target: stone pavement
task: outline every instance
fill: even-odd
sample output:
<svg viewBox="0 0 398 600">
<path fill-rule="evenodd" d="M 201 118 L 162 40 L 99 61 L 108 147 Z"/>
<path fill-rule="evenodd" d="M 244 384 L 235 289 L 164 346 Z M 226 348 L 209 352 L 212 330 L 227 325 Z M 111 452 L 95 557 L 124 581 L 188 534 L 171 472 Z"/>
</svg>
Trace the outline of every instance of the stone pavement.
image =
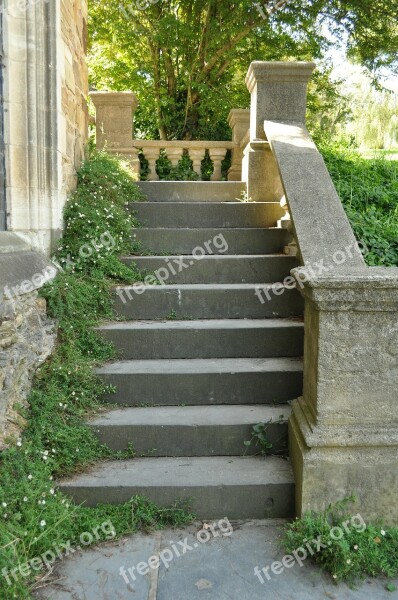
<svg viewBox="0 0 398 600">
<path fill-rule="evenodd" d="M 263 576 L 264 584 L 254 575 L 254 567 L 262 568 L 282 559 L 285 553 L 280 545 L 280 528 L 283 520 L 266 520 L 268 521 L 232 522 L 233 532 L 225 522 L 217 528 L 202 530 L 202 522 L 180 530 L 167 530 L 148 535 L 138 534 L 75 554 L 70 558 L 58 564 L 52 575 L 48 586 L 40 588 L 36 593 L 36 599 L 76 600 L 286 600 L 380 600 L 398 597 L 398 592 L 389 593 L 385 588 L 386 580 L 366 580 L 353 591 L 345 585 L 334 585 L 330 577 L 324 574 L 307 560 L 301 567 L 296 563 L 278 575 L 269 571 L 270 581 Z M 160 555 L 163 559 L 158 568 L 148 568 L 148 560 Z M 149 572 L 139 576 L 137 570 Z M 155 567 L 158 560 L 153 558 L 152 563 Z"/>
</svg>

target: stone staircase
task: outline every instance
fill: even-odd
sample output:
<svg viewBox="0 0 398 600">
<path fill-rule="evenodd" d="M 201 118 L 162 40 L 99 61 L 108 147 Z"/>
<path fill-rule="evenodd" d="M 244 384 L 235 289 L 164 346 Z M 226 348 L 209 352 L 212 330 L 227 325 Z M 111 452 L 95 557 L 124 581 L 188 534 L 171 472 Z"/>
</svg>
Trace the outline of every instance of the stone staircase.
<svg viewBox="0 0 398 600">
<path fill-rule="evenodd" d="M 135 263 L 145 272 L 159 271 L 165 284 L 142 288 L 124 287 L 115 290 L 115 310 L 120 320 L 102 325 L 99 331 L 119 349 L 120 360 L 99 369 L 100 378 L 117 388 L 107 400 L 118 406 L 89 422 L 101 441 L 115 450 L 125 450 L 131 442 L 139 457 L 133 460 L 100 464 L 89 472 L 63 482 L 60 487 L 78 502 L 94 505 L 99 502 L 123 503 L 135 494 L 144 494 L 162 506 L 188 497 L 198 517 L 241 519 L 291 516 L 294 512 L 294 486 L 291 466 L 287 459 L 287 419 L 290 413 L 289 401 L 302 394 L 303 303 L 297 290 L 285 290 L 282 295 L 270 294 L 270 300 L 261 303 L 255 292 L 259 284 L 268 288 L 284 279 L 296 264 L 296 259 L 282 254 L 282 249 L 290 240 L 286 230 L 274 227 L 281 211 L 278 203 L 246 203 L 235 201 L 245 187 L 241 182 L 151 182 L 141 184 L 149 201 L 131 206 L 144 226 L 134 232 L 134 238 L 152 251 L 152 255 L 122 258 L 126 264 Z M 267 434 L 276 456 L 260 457 L 254 443 L 247 449 L 243 443 L 251 438 L 252 426 L 260 422 L 269 422 Z"/>
</svg>

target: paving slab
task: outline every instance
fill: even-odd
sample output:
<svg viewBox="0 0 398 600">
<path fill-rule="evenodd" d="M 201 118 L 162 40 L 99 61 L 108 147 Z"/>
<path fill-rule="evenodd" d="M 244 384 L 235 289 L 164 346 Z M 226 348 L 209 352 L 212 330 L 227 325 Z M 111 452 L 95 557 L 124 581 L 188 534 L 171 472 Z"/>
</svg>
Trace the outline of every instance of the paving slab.
<svg viewBox="0 0 398 600">
<path fill-rule="evenodd" d="M 388 580 L 378 579 L 367 579 L 355 589 L 351 589 L 344 584 L 335 585 L 331 578 L 307 560 L 301 567 L 297 564 L 261 583 L 254 573 L 255 566 L 262 568 L 282 559 L 285 553 L 281 545 L 281 527 L 285 520 L 270 520 L 243 522 L 224 521 L 204 524 L 199 522 L 180 530 L 171 529 L 149 535 L 138 534 L 82 552 L 77 553 L 57 566 L 53 574 L 53 580 L 48 586 L 38 590 L 35 595 L 36 599 L 69 600 L 121 600 L 133 598 L 137 600 L 337 600 L 386 600 L 397 596 L 398 592 L 390 593 L 384 588 Z M 152 560 L 153 568 L 148 567 L 148 559 Z"/>
</svg>

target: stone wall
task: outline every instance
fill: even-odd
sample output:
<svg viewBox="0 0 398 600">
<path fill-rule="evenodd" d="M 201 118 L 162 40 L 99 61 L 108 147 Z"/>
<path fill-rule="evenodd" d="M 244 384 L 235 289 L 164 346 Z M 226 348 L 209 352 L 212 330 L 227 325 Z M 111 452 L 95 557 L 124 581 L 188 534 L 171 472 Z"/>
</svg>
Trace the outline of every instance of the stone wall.
<svg viewBox="0 0 398 600">
<path fill-rule="evenodd" d="M 88 122 L 87 98 L 88 94 L 88 72 L 85 58 L 87 50 L 87 0 L 61 0 L 61 32 L 62 36 L 61 49 L 61 62 L 63 58 L 63 67 L 61 71 L 61 99 L 64 127 L 62 131 L 65 135 L 62 161 L 63 169 L 63 182 L 66 192 L 73 190 L 76 183 L 75 173 L 84 158 L 85 148 L 87 140 Z"/>
<path fill-rule="evenodd" d="M 24 425 L 24 421 L 20 414 L 19 406 L 26 406 L 34 373 L 38 366 L 51 354 L 56 338 L 56 323 L 46 316 L 46 301 L 39 297 L 37 290 L 45 281 L 55 275 L 56 269 L 39 254 L 31 251 L 13 233 L 1 233 L 0 238 L 0 406 L 0 450 L 7 446 L 8 441 L 18 436 Z"/>
</svg>

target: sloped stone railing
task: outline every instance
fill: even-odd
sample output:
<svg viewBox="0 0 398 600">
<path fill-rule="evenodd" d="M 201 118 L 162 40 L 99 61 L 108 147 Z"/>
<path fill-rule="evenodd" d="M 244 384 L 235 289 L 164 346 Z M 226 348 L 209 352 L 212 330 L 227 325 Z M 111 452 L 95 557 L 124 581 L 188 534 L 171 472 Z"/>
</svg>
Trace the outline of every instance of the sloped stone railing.
<svg viewBox="0 0 398 600">
<path fill-rule="evenodd" d="M 398 394 L 398 269 L 366 266 L 339 198 L 324 162 L 305 126 L 306 97 L 307 85 L 315 65 L 311 63 L 275 63 L 253 62 L 250 67 L 246 80 L 252 96 L 250 138 L 252 171 L 248 169 L 248 182 L 254 173 L 254 186 L 260 187 L 258 172 L 272 174 L 267 183 L 274 182 L 274 196 L 285 193 L 302 267 L 292 271 L 305 302 L 304 388 L 302 397 L 294 402 L 289 432 L 290 457 L 295 475 L 297 513 L 323 509 L 329 504 L 355 493 L 359 501 L 352 509 L 368 520 L 383 519 L 386 524 L 398 523 Z"/>
<path fill-rule="evenodd" d="M 159 179 L 156 169 L 156 164 L 163 149 L 175 169 L 186 151 L 193 163 L 193 171 L 201 178 L 201 164 L 205 157 L 207 150 L 213 165 L 212 181 L 220 181 L 222 177 L 222 163 L 228 151 L 232 151 L 232 165 L 228 175 L 228 180 L 241 180 L 242 154 L 241 142 L 249 127 L 249 111 L 230 111 L 230 122 L 233 133 L 233 141 L 182 141 L 142 140 L 134 139 L 134 113 L 138 103 L 136 96 L 130 92 L 92 92 L 90 95 L 96 109 L 96 126 L 97 148 L 105 148 L 110 153 L 122 155 L 129 161 L 132 169 L 138 177 L 140 173 L 140 164 L 137 153 L 141 150 L 149 165 L 148 180 L 155 181 Z"/>
</svg>

